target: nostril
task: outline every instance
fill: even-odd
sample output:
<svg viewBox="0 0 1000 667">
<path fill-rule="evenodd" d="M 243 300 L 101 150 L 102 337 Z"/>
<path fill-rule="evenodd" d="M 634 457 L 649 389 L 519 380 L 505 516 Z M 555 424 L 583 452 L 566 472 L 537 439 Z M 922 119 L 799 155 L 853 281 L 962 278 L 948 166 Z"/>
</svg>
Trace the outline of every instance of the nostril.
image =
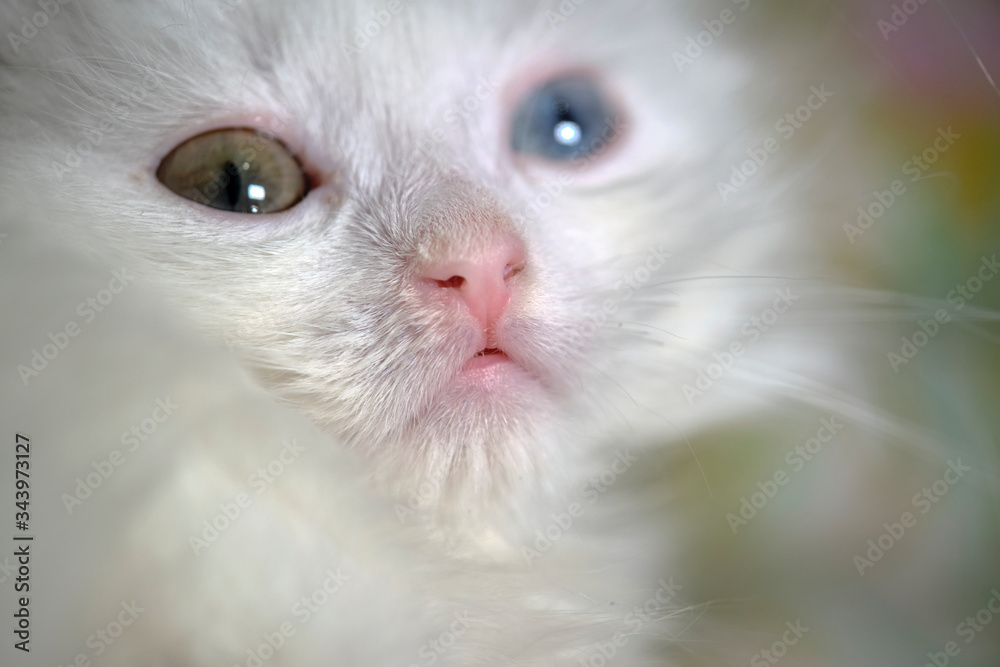
<svg viewBox="0 0 1000 667">
<path fill-rule="evenodd" d="M 466 279 L 459 275 L 455 275 L 445 280 L 434 280 L 439 287 L 448 288 L 460 289 L 466 281 Z"/>
<path fill-rule="evenodd" d="M 527 268 L 527 259 L 523 244 L 519 239 L 513 236 L 498 236 L 467 248 L 442 250 L 440 256 L 428 258 L 417 267 L 418 272 L 416 282 L 423 297 L 432 301 L 436 306 L 449 307 L 456 304 L 479 322 L 482 330 L 487 333 L 505 312 L 513 296 L 518 290 L 516 276 Z"/>
<path fill-rule="evenodd" d="M 521 262 L 507 264 L 504 270 L 503 277 L 505 281 L 506 281 L 515 276 L 523 270 L 525 265 L 523 261 Z"/>
</svg>

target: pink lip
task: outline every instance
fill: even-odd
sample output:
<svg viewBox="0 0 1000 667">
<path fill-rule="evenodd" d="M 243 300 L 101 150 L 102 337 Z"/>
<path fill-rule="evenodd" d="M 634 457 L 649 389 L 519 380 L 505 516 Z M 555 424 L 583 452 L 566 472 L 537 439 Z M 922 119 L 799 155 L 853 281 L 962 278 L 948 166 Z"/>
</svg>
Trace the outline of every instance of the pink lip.
<svg viewBox="0 0 1000 667">
<path fill-rule="evenodd" d="M 467 361 L 460 370 L 460 373 L 465 373 L 476 370 L 488 368 L 492 366 L 506 362 L 511 362 L 510 358 L 500 350 L 494 349 L 490 349 L 481 352 Z"/>
</svg>

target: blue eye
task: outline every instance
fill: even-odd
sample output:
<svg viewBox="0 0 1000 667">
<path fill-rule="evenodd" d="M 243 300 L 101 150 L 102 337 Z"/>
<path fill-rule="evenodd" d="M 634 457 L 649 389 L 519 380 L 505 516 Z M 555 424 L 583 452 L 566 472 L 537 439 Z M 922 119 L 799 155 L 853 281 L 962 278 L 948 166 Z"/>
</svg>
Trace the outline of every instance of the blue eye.
<svg viewBox="0 0 1000 667">
<path fill-rule="evenodd" d="M 551 81 L 529 93 L 515 111 L 512 122 L 511 145 L 515 151 L 557 161 L 566 161 L 588 156 L 605 148 L 614 138 L 614 120 L 613 109 L 594 82 L 584 76 L 572 76 Z"/>
</svg>

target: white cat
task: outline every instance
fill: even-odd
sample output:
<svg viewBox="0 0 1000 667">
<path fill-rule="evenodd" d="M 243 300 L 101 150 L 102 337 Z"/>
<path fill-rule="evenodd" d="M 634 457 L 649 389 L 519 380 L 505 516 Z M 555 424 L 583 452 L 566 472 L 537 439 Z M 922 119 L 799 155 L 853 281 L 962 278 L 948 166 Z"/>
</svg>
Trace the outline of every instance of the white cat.
<svg viewBox="0 0 1000 667">
<path fill-rule="evenodd" d="M 990 477 L 952 460 L 946 439 L 892 415 L 890 398 L 906 382 L 870 361 L 868 336 L 893 345 L 895 328 L 872 333 L 856 323 L 863 299 L 875 313 L 903 304 L 891 295 L 848 290 L 842 226 L 879 172 L 853 114 L 872 85 L 837 47 L 789 30 L 772 51 L 751 48 L 760 10 L 749 0 L 684 7 L 672 2 L 218 1 L 137 3 L 52 1 L 3 6 L 10 31 L 0 72 L 5 324 L 1 386 L 6 461 L 31 477 L 4 480 L 4 503 L 20 489 L 26 527 L 10 529 L 31 568 L 21 602 L 10 574 L 2 602 L 22 633 L 3 639 L 4 665 L 470 665 L 739 664 L 783 642 L 788 664 L 824 664 L 823 637 L 843 637 L 844 627 L 816 628 L 821 613 L 858 609 L 857 599 L 821 602 L 838 581 L 827 566 L 787 573 L 784 586 L 815 575 L 811 599 L 772 590 L 782 611 L 746 611 L 748 637 L 734 635 L 703 603 L 742 595 L 740 586 L 714 588 L 685 567 L 692 532 L 676 509 L 692 499 L 718 510 L 714 492 L 735 501 L 711 519 L 737 536 L 748 522 L 788 520 L 785 564 L 838 545 L 863 554 L 868 534 L 844 518 L 865 514 L 841 488 L 887 494 L 939 468 L 982 482 Z M 821 494 L 795 501 L 776 472 L 748 492 L 704 471 L 697 451 L 727 454 L 766 441 L 798 472 L 826 446 Z M 907 445 L 887 490 L 878 461 L 898 439 Z M 828 512 L 828 522 L 789 518 L 802 504 Z M 915 576 L 955 559 L 914 564 Z M 849 552 L 835 563 L 855 573 Z"/>
</svg>

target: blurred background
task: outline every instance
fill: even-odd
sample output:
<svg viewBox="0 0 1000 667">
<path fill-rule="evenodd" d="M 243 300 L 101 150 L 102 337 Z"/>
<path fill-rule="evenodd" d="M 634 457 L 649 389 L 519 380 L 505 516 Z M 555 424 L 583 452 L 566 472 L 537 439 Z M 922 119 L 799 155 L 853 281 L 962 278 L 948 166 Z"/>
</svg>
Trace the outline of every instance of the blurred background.
<svg viewBox="0 0 1000 667">
<path fill-rule="evenodd" d="M 927 437 L 919 440 L 905 432 L 874 447 L 849 425 L 808 459 L 789 453 L 788 432 L 799 432 L 802 444 L 817 435 L 818 418 L 781 407 L 755 427 L 721 428 L 691 443 L 698 460 L 682 452 L 666 469 L 678 489 L 674 507 L 687 528 L 677 571 L 689 576 L 683 597 L 694 606 L 683 614 L 676 656 L 685 665 L 802 665 L 995 667 L 1000 664 L 1000 404 L 1000 278 L 991 267 L 1000 250 L 1000 8 L 1000 3 L 969 0 L 845 0 L 838 2 L 768 2 L 745 9 L 746 22 L 733 26 L 749 44 L 782 44 L 812 33 L 832 45 L 846 72 L 856 67 L 856 120 L 881 160 L 856 188 L 856 198 L 830 211 L 816 211 L 827 243 L 841 265 L 835 271 L 855 287 L 895 297 L 830 315 L 829 327 L 843 326 L 880 379 L 866 398 Z M 794 646 L 780 645 L 796 622 L 810 629 Z M 904 338 L 920 346 L 913 357 L 893 360 L 888 352 L 903 353 Z M 692 2 L 692 16 L 710 19 L 717 8 Z M 728 629 L 725 638 L 711 635 L 715 620 Z M 949 319 L 938 327 L 929 322 L 943 308 Z M 766 512 L 745 508 L 744 499 L 766 505 Z M 773 498 L 762 495 L 776 483 L 785 480 Z M 908 511 L 910 527 L 898 525 Z"/>
</svg>

